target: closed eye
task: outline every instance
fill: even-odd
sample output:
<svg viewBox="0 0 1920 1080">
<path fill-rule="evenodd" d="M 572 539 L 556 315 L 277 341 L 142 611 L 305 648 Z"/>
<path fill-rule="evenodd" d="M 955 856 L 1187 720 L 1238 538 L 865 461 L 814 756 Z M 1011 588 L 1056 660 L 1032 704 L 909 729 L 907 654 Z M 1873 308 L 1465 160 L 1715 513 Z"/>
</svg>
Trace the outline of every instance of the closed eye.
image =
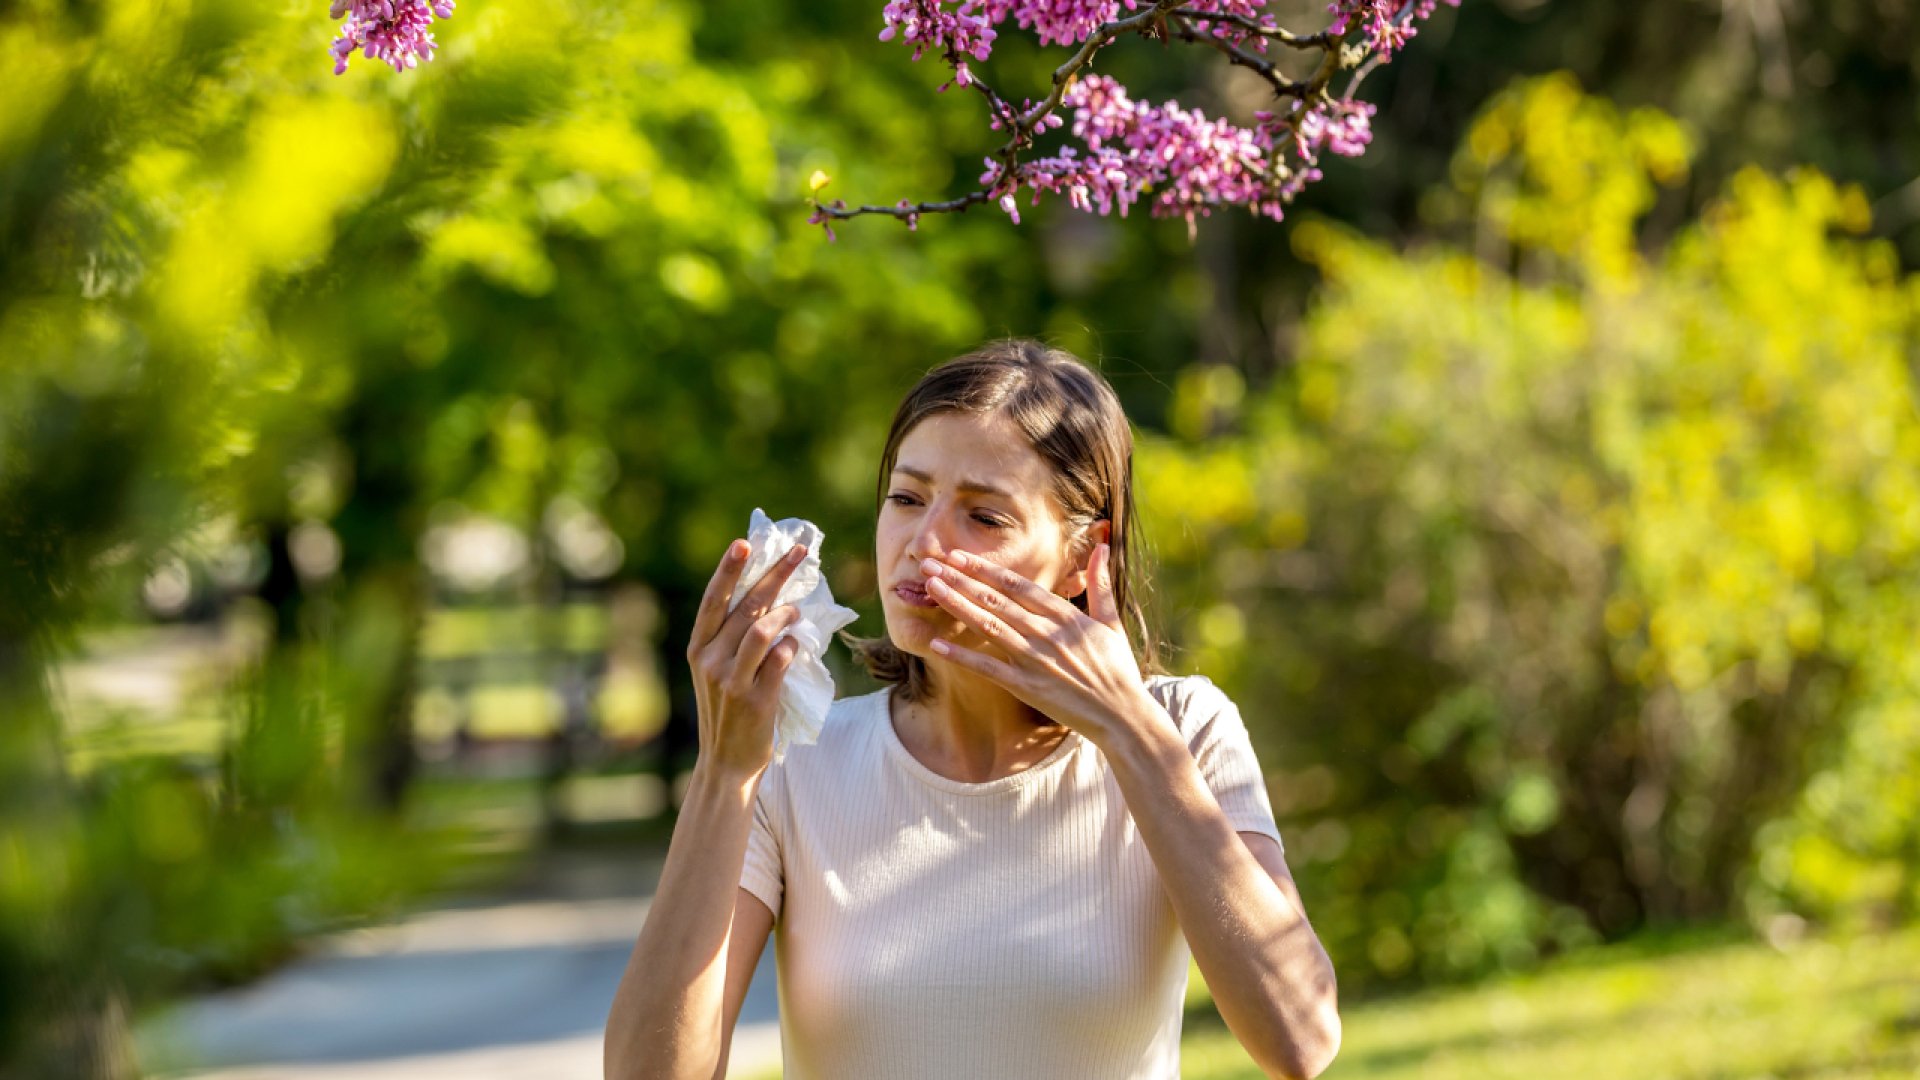
<svg viewBox="0 0 1920 1080">
<path fill-rule="evenodd" d="M 987 528 L 996 530 L 1010 528 L 1008 524 L 982 514 L 974 514 L 971 518 Z M 918 500 L 912 496 L 900 493 L 895 493 L 887 496 L 887 501 L 904 506 L 918 505 Z"/>
</svg>

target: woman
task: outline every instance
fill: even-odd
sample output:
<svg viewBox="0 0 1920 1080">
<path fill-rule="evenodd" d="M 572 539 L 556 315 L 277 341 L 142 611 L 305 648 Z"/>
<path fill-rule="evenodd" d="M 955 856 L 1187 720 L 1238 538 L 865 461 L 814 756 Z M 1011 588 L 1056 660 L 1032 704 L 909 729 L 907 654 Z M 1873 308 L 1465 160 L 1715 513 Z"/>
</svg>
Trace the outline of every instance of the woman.
<svg viewBox="0 0 1920 1080">
<path fill-rule="evenodd" d="M 736 540 L 710 583 L 687 650 L 698 690 L 701 754 L 676 827 L 660 886 L 612 1007 L 605 1044 L 608 1077 L 718 1077 L 754 966 L 777 926 L 784 1059 L 789 1080 L 930 1077 L 1175 1078 L 1189 947 L 1229 1028 L 1270 1076 L 1314 1076 L 1332 1059 L 1340 1040 L 1333 970 L 1299 903 L 1246 731 L 1233 704 L 1204 677 L 1166 677 L 1131 584 L 1131 432 L 1111 387 L 1072 355 L 1029 341 L 1003 341 L 935 368 L 904 399 L 882 455 L 876 546 L 886 637 L 850 643 L 886 690 L 835 702 L 819 739 L 771 765 L 772 716 L 794 643 L 770 645 L 794 615 L 769 603 L 803 551 L 798 548 L 727 614 L 746 545 Z"/>
</svg>

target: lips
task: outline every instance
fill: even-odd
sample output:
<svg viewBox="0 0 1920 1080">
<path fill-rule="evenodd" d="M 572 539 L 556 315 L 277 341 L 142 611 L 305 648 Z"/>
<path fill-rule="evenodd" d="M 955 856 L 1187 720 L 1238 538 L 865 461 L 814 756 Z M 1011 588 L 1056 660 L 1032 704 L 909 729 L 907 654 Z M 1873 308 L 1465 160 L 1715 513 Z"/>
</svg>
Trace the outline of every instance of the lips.
<svg viewBox="0 0 1920 1080">
<path fill-rule="evenodd" d="M 912 582 L 901 582 L 892 587 L 895 594 L 902 602 L 911 607 L 932 608 L 939 606 L 927 594 L 924 585 Z"/>
</svg>

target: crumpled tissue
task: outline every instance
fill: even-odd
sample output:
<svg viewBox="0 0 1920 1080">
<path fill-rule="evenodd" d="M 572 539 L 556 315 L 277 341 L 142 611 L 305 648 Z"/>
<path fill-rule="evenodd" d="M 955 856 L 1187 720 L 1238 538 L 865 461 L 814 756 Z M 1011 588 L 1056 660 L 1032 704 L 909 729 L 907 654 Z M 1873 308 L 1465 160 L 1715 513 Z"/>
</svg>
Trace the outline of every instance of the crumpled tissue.
<svg viewBox="0 0 1920 1080">
<path fill-rule="evenodd" d="M 751 551 L 727 605 L 730 613 L 750 590 L 794 545 L 806 545 L 808 555 L 786 580 L 768 609 L 786 604 L 796 605 L 800 616 L 775 639 L 795 638 L 799 648 L 784 677 L 775 720 L 774 761 L 781 761 L 790 746 L 814 744 L 835 698 L 835 684 L 822 659 L 833 634 L 858 618 L 855 611 L 835 603 L 820 567 L 819 550 L 824 534 L 818 526 L 799 517 L 772 522 L 760 508 L 753 509 L 747 539 Z"/>
</svg>

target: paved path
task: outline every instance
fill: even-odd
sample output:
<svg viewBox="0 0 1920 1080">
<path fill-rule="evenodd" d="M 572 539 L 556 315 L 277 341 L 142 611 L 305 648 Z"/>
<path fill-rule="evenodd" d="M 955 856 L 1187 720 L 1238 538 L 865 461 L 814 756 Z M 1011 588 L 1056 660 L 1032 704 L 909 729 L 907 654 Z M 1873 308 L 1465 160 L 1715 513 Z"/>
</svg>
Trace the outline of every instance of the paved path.
<svg viewBox="0 0 1920 1080">
<path fill-rule="evenodd" d="M 658 856 L 624 861 L 603 853 L 544 856 L 520 889 L 431 909 L 395 924 L 331 938 L 310 956 L 249 987 L 195 999 L 139 1027 L 142 1062 L 154 1075 L 235 1080 L 601 1080 L 602 1024 L 659 874 Z M 780 1059 L 772 947 L 766 949 L 734 1038 L 729 1076 L 749 1076 L 778 1066 Z"/>
</svg>

